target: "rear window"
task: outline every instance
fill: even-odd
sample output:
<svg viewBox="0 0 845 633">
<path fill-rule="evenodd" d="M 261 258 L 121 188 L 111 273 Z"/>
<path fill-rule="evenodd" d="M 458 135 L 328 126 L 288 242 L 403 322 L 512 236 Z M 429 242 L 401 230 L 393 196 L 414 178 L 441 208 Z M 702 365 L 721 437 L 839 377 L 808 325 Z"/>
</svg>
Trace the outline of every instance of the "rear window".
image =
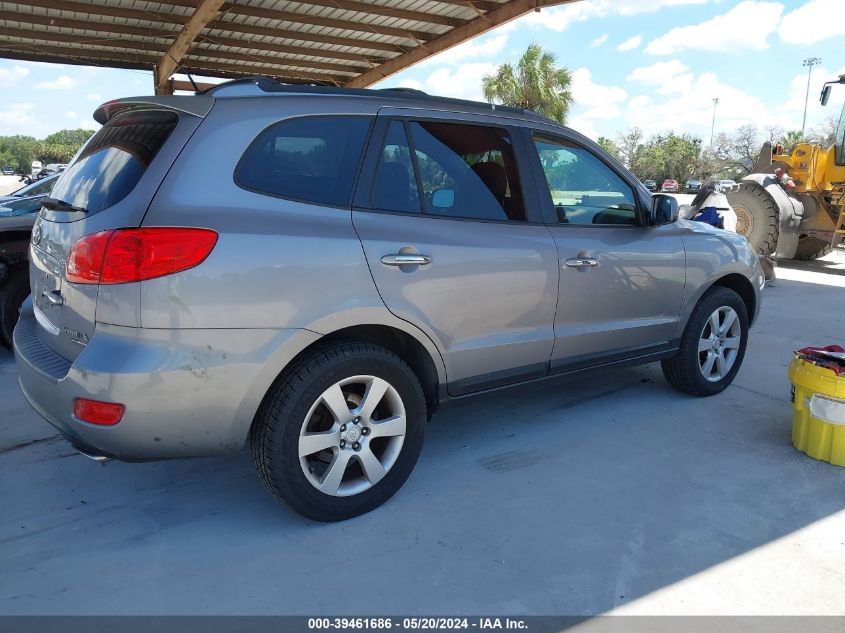
<svg viewBox="0 0 845 633">
<path fill-rule="evenodd" d="M 331 206 L 348 206 L 371 121 L 370 117 L 341 116 L 298 117 L 273 125 L 262 132 L 246 150 L 235 171 L 235 182 L 244 189 L 272 196 Z"/>
<path fill-rule="evenodd" d="M 51 197 L 88 210 L 90 216 L 119 203 L 132 191 L 164 143 L 178 123 L 178 116 L 171 111 L 141 110 L 117 115 L 99 130 L 85 146 L 76 159 L 61 175 L 51 193 Z"/>
</svg>

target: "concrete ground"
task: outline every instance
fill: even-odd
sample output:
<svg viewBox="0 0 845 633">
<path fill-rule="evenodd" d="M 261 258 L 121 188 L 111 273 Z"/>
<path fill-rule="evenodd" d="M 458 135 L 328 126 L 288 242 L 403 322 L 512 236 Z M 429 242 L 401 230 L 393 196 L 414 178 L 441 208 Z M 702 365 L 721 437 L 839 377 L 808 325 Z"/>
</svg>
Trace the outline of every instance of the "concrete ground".
<svg viewBox="0 0 845 633">
<path fill-rule="evenodd" d="M 16 389 L 14 360 L 3 351 L 0 358 L 0 614 L 657 614 L 845 614 L 845 470 L 809 459 L 790 446 L 791 409 L 786 369 L 793 351 L 807 344 L 826 344 L 845 339 L 845 258 L 779 269 L 780 281 L 770 288 L 743 367 L 732 387 L 718 397 L 697 399 L 677 394 L 664 383 L 658 365 L 610 371 L 574 382 L 538 385 L 462 403 L 434 417 L 418 467 L 402 490 L 381 509 L 345 523 L 324 525 L 306 521 L 272 499 L 260 484 L 247 455 L 156 463 L 99 465 L 75 454 L 26 404 Z"/>
<path fill-rule="evenodd" d="M 20 181 L 20 176 L 7 176 L 0 173 L 0 195 L 6 195 L 24 186 L 26 184 Z"/>
</svg>

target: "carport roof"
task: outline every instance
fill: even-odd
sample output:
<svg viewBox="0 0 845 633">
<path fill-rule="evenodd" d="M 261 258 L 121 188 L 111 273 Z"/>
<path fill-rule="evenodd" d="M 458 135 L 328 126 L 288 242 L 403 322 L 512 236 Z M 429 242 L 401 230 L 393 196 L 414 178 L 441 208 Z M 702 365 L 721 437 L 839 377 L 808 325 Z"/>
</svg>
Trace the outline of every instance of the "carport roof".
<svg viewBox="0 0 845 633">
<path fill-rule="evenodd" d="M 353 87 L 366 87 L 413 64 L 533 10 L 574 1 L 568 0 L 201 0 L 29 0 L 18 2 L 0 2 L 0 57 L 39 61 L 153 70 L 157 93 L 171 92 L 174 86 L 171 76 L 176 72 L 228 78 L 266 74 L 288 83 L 324 84 Z"/>
</svg>

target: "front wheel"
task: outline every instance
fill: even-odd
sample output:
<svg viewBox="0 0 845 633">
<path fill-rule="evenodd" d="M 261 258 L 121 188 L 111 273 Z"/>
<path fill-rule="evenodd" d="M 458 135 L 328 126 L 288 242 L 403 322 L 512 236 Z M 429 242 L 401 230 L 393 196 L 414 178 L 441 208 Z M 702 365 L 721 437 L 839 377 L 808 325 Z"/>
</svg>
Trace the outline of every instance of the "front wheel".
<svg viewBox="0 0 845 633">
<path fill-rule="evenodd" d="M 273 388 L 257 417 L 251 435 L 252 456 L 257 469 L 267 488 L 302 515 L 320 521 L 339 521 L 365 513 L 386 502 L 404 483 L 415 465 L 422 446 L 426 419 L 426 404 L 419 381 L 409 366 L 393 353 L 381 347 L 362 343 L 337 343 L 321 349 L 306 357 L 288 370 Z"/>
<path fill-rule="evenodd" d="M 695 307 L 686 326 L 677 355 L 662 362 L 663 373 L 669 383 L 678 390 L 697 396 L 709 396 L 719 393 L 732 383 L 742 363 L 746 348 L 749 328 L 747 311 L 744 303 L 735 291 L 721 287 L 714 287 L 707 291 Z"/>
</svg>

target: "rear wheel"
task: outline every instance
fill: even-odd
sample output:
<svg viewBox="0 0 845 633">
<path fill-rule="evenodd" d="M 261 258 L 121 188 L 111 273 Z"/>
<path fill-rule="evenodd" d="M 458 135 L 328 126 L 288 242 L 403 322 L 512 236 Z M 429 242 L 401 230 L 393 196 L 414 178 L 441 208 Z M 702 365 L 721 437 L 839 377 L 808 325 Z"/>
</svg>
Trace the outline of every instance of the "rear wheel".
<svg viewBox="0 0 845 633">
<path fill-rule="evenodd" d="M 685 329 L 678 354 L 662 362 L 663 373 L 669 383 L 678 390 L 697 396 L 708 396 L 718 394 L 731 384 L 743 361 L 748 335 L 748 317 L 745 304 L 735 291 L 721 287 L 714 287 L 706 292 L 694 309 Z"/>
<path fill-rule="evenodd" d="M 11 348 L 13 330 L 19 317 L 22 304 L 30 292 L 27 270 L 19 268 L 11 271 L 9 279 L 0 288 L 0 343 L 7 347 Z"/>
<path fill-rule="evenodd" d="M 802 235 L 799 240 L 795 254 L 792 259 L 801 260 L 813 260 L 824 256 L 832 252 L 832 246 L 828 241 L 819 238 Z"/>
<path fill-rule="evenodd" d="M 422 446 L 426 417 L 426 404 L 420 384 L 410 367 L 390 351 L 373 345 L 360 343 L 337 343 L 314 352 L 289 369 L 275 386 L 257 417 L 251 434 L 251 446 L 254 463 L 267 488 L 302 515 L 320 521 L 340 521 L 368 512 L 388 500 L 404 483 L 415 465 Z"/>
<path fill-rule="evenodd" d="M 737 232 L 745 237 L 759 255 L 770 256 L 775 252 L 779 235 L 779 210 L 776 204 L 769 194 L 761 187 L 755 183 L 741 182 L 739 190 L 726 193 L 729 202 L 737 216 Z"/>
</svg>

